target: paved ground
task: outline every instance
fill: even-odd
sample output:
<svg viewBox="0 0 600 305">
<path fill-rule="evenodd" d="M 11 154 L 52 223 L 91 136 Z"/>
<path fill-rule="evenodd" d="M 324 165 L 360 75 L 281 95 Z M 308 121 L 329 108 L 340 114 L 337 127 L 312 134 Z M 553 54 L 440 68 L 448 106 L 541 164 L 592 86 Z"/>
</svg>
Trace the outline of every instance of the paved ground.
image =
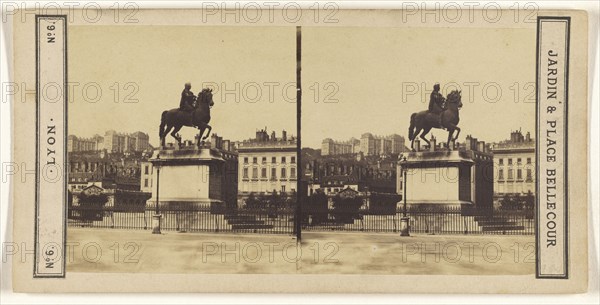
<svg viewBox="0 0 600 305">
<path fill-rule="evenodd" d="M 74 272 L 210 273 L 335 273 L 404 274 L 472 274 L 483 275 L 506 274 L 534 274 L 534 236 L 498 236 L 416 235 L 409 237 L 401 237 L 396 234 L 350 233 L 303 233 L 302 243 L 298 246 L 294 237 L 285 235 L 233 234 L 209 234 L 168 232 L 156 236 L 147 231 L 77 228 L 68 228 L 68 270 Z"/>
</svg>

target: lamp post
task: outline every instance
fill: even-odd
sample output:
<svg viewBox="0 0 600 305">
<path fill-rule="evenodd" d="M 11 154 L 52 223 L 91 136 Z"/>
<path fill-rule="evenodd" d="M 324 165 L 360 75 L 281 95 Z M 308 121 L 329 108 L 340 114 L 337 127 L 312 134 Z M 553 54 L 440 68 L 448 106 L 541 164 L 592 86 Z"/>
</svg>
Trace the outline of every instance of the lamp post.
<svg viewBox="0 0 600 305">
<path fill-rule="evenodd" d="M 160 153 L 158 153 L 157 156 L 156 168 L 157 172 L 156 185 L 157 189 L 156 194 L 155 213 L 152 217 L 152 224 L 153 228 L 152 230 L 152 234 L 161 234 L 161 221 L 162 215 L 160 214 L 159 205 L 159 192 L 160 188 L 159 182 L 160 184 Z"/>
<path fill-rule="evenodd" d="M 403 163 L 401 167 L 403 178 L 403 216 L 401 219 L 400 232 L 400 236 L 410 236 L 409 231 L 409 217 L 407 217 L 407 202 L 406 198 L 407 190 L 406 191 L 407 181 L 406 156 L 402 156 L 401 158 L 401 162 Z"/>
</svg>

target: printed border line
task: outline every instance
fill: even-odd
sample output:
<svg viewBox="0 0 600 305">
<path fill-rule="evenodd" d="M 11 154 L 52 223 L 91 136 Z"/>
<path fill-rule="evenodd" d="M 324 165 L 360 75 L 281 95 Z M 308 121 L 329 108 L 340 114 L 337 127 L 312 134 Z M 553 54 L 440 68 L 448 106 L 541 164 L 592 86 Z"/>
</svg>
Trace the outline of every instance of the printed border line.
<svg viewBox="0 0 600 305">
<path fill-rule="evenodd" d="M 564 133 L 563 137 L 564 143 L 564 161 L 563 165 L 564 175 L 564 220 L 565 228 L 564 241 L 565 245 L 564 256 L 564 266 L 565 270 L 564 275 L 541 275 L 540 272 L 539 226 L 540 222 L 540 206 L 539 191 L 536 197 L 535 237 L 536 245 L 536 279 L 569 279 L 569 241 L 568 237 L 569 233 L 569 216 L 568 185 L 568 93 L 569 81 L 570 41 L 570 25 L 571 17 L 565 16 L 537 16 L 536 55 L 536 138 L 536 189 L 536 193 L 539 189 L 539 139 L 539 76 L 540 58 L 540 42 L 542 23 L 545 20 L 549 22 L 563 22 L 566 24 L 565 37 L 565 65 L 564 80 L 565 84 L 564 117 Z"/>
<path fill-rule="evenodd" d="M 36 81 L 36 114 L 35 118 L 36 132 L 35 146 L 36 150 L 35 169 L 35 204 L 34 227 L 34 241 L 33 278 L 66 278 L 66 238 L 67 210 L 65 201 L 62 203 L 63 213 L 63 242 L 61 251 L 62 267 L 62 272 L 54 274 L 38 274 L 38 253 L 39 247 L 38 243 L 39 223 L 39 188 L 40 174 L 38 170 L 39 166 L 39 145 L 40 97 L 40 56 L 39 27 L 41 19 L 63 19 L 63 46 L 64 50 L 63 55 L 63 76 L 64 86 L 63 90 L 64 102 L 63 108 L 64 133 L 63 180 L 63 195 L 66 200 L 67 180 L 67 152 L 66 154 L 67 143 L 66 139 L 67 135 L 67 112 L 68 108 L 67 67 L 67 15 L 39 15 L 35 14 L 35 49 L 36 63 L 35 67 Z"/>
</svg>

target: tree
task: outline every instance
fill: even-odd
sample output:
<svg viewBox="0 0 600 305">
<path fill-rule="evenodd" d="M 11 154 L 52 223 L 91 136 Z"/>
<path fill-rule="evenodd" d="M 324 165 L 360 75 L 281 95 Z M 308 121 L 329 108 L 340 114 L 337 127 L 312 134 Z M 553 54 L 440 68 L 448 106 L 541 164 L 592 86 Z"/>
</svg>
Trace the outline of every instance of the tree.
<svg viewBox="0 0 600 305">
<path fill-rule="evenodd" d="M 530 191 L 529 190 L 525 197 L 524 201 L 524 205 L 525 209 L 529 210 L 533 210 L 535 203 L 535 199 L 532 192 Z"/>
<path fill-rule="evenodd" d="M 397 204 L 400 200 L 400 195 L 396 194 L 378 193 L 371 192 L 369 199 L 369 211 L 371 214 L 390 215 L 394 215 L 396 212 Z"/>
<path fill-rule="evenodd" d="M 307 204 L 306 210 L 303 210 L 303 215 L 306 215 L 305 221 L 308 222 L 308 215 L 312 216 L 312 224 L 319 224 L 328 221 L 328 197 L 322 190 L 318 189 L 307 198 Z"/>
<path fill-rule="evenodd" d="M 102 220 L 104 214 L 103 210 L 104 206 L 108 201 L 108 197 L 105 193 L 91 194 L 87 194 L 86 192 L 82 192 L 78 195 L 79 203 L 81 210 L 81 218 L 84 220 Z"/>
<path fill-rule="evenodd" d="M 268 201 L 268 207 L 272 208 L 276 208 L 280 206 L 282 202 L 282 196 L 281 196 L 274 190 L 273 190 L 270 195 L 267 201 Z"/>
<path fill-rule="evenodd" d="M 500 202 L 501 204 L 501 209 L 506 210 L 518 210 L 522 209 L 523 205 L 523 201 L 521 198 L 520 193 L 519 195 L 518 193 L 511 197 L 509 194 L 505 194 L 503 198 L 502 198 Z"/>
<path fill-rule="evenodd" d="M 361 197 L 347 198 L 342 198 L 339 194 L 334 197 L 333 208 L 332 214 L 333 214 L 336 221 L 343 223 L 352 223 L 356 219 L 357 219 L 361 216 L 359 211 L 363 204 L 363 200 Z"/>
<path fill-rule="evenodd" d="M 258 207 L 259 203 L 258 199 L 256 198 L 254 193 L 252 192 L 251 192 L 245 202 L 246 204 L 246 208 L 253 209 Z"/>
</svg>

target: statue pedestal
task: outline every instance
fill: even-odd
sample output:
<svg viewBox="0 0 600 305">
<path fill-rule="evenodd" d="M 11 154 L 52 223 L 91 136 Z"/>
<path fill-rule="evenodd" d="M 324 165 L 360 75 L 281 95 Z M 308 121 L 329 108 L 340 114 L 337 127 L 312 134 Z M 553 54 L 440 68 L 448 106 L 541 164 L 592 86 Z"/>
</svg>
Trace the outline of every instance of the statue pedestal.
<svg viewBox="0 0 600 305">
<path fill-rule="evenodd" d="M 397 190 L 401 195 L 404 191 L 402 172 L 406 169 L 406 201 L 410 216 L 412 229 L 433 234 L 440 232 L 455 231 L 460 232 L 464 231 L 467 225 L 461 217 L 491 210 L 493 205 L 493 156 L 488 153 L 464 149 L 450 150 L 441 149 L 432 151 L 410 152 L 406 154 L 406 160 L 399 162 L 397 172 L 399 172 Z M 403 200 L 397 203 L 400 209 L 403 205 Z M 460 228 L 456 227 L 457 222 L 461 224 Z"/>
<path fill-rule="evenodd" d="M 229 178 L 227 168 L 228 160 L 226 160 L 222 152 L 216 149 L 188 147 L 181 149 L 160 149 L 155 151 L 150 161 L 153 167 L 153 182 L 152 196 L 147 202 L 147 207 L 155 208 L 158 198 L 158 208 L 163 217 L 162 228 L 167 230 L 190 231 L 210 231 L 217 230 L 224 211 L 225 203 L 229 197 L 237 198 L 237 183 L 226 183 Z"/>
</svg>

